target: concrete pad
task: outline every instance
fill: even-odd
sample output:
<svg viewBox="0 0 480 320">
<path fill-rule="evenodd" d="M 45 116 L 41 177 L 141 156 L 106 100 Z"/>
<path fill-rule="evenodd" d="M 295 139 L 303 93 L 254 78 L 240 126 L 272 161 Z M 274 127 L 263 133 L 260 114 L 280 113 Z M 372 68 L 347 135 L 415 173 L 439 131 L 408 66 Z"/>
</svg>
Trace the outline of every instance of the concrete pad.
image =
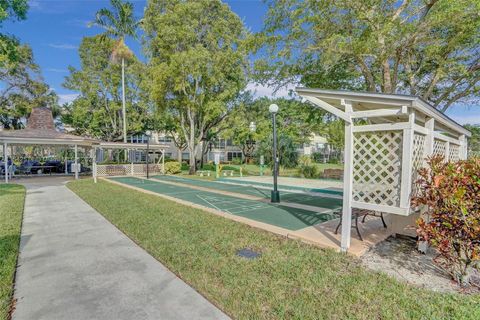
<svg viewBox="0 0 480 320">
<path fill-rule="evenodd" d="M 185 283 L 127 237 L 65 186 L 65 179 L 56 179 L 40 180 L 33 179 L 25 182 L 27 193 L 14 297 L 17 301 L 13 320 L 34 319 L 223 319 L 229 318 L 192 288 Z"/>
<path fill-rule="evenodd" d="M 278 184 L 280 185 L 297 187 L 308 188 L 330 188 L 335 189 L 341 191 L 343 190 L 343 180 L 317 179 L 311 179 L 288 177 L 278 177 Z M 273 176 L 246 176 L 244 177 L 228 177 L 228 180 L 234 181 L 235 180 L 240 182 L 265 183 L 273 183 Z"/>
</svg>

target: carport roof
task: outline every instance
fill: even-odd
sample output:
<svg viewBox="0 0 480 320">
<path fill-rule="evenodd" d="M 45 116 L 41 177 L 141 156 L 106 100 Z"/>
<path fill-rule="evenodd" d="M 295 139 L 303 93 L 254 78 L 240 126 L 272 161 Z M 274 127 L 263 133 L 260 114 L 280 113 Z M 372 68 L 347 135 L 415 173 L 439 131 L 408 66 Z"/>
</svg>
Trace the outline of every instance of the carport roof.
<svg viewBox="0 0 480 320">
<path fill-rule="evenodd" d="M 32 109 L 32 111 L 27 121 L 26 129 L 16 130 L 6 130 L 0 131 L 0 142 L 4 143 L 31 144 L 62 144 L 71 145 L 73 144 L 90 146 L 88 145 L 99 144 L 98 140 L 80 136 L 58 132 L 55 127 L 51 110 L 46 107 L 37 107 Z"/>
</svg>

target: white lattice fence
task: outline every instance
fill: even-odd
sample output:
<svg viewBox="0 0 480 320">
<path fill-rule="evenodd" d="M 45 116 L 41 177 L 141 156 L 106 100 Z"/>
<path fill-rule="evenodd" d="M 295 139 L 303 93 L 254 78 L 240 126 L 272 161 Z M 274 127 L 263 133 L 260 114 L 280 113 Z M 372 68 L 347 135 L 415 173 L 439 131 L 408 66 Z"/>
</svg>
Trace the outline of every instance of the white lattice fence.
<svg viewBox="0 0 480 320">
<path fill-rule="evenodd" d="M 363 132 L 355 133 L 353 147 L 354 151 L 353 164 L 353 200 L 361 202 L 391 206 L 399 206 L 400 200 L 401 165 L 402 161 L 403 131 L 377 131 L 375 132 Z"/>
<path fill-rule="evenodd" d="M 423 167 L 424 162 L 425 158 L 425 146 L 426 136 L 422 134 L 416 133 L 414 135 L 413 143 L 412 166 L 412 194 L 416 193 L 416 182 L 418 179 L 418 170 Z"/>
<path fill-rule="evenodd" d="M 433 155 L 436 156 L 440 155 L 446 158 L 446 144 L 448 144 L 444 141 L 440 141 L 442 140 L 435 139 L 434 144 L 433 151 Z"/>
<path fill-rule="evenodd" d="M 117 164 L 113 165 L 96 165 L 97 176 L 125 176 L 132 175 L 141 176 L 146 175 L 146 164 Z M 150 174 L 155 174 L 162 173 L 162 166 L 157 164 L 149 164 L 149 170 Z"/>
<path fill-rule="evenodd" d="M 449 148 L 449 161 L 459 161 L 460 159 L 460 146 L 452 143 L 450 143 Z"/>
</svg>

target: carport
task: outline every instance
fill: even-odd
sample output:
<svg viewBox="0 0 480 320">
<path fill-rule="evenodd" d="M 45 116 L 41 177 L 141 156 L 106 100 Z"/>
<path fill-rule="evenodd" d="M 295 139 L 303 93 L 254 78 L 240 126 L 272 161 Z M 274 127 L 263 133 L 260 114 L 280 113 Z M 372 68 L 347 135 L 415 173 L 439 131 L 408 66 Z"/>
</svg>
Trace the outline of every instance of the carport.
<svg viewBox="0 0 480 320">
<path fill-rule="evenodd" d="M 73 171 L 75 171 L 75 179 L 78 179 L 79 172 L 78 159 L 78 148 L 82 147 L 86 149 L 90 148 L 94 145 L 100 143 L 97 140 L 70 134 L 63 133 L 56 131 L 51 110 L 46 107 L 35 107 L 32 111 L 28 119 L 27 124 L 25 129 L 17 130 L 6 130 L 0 131 L 0 142 L 3 146 L 3 156 L 5 160 L 12 156 L 13 145 L 20 145 L 63 146 L 67 149 L 74 149 L 74 162 Z M 8 161 L 4 161 L 5 177 L 5 182 L 8 183 L 9 177 L 9 170 Z"/>
</svg>

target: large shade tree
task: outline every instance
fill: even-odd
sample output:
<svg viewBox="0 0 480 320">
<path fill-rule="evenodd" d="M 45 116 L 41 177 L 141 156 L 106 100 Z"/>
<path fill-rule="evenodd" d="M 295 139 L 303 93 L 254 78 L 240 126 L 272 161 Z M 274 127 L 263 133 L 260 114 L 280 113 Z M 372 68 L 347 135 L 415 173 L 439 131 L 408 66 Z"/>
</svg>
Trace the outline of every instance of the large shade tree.
<svg viewBox="0 0 480 320">
<path fill-rule="evenodd" d="M 105 7 L 96 12 L 95 20 L 90 24 L 102 27 L 105 31 L 103 35 L 109 37 L 116 39 L 116 43 L 113 48 L 111 57 L 113 61 L 121 61 L 122 91 L 122 114 L 123 136 L 124 142 L 127 142 L 127 125 L 125 87 L 125 61 L 133 58 L 133 54 L 129 48 L 125 45 L 125 38 L 129 36 L 135 38 L 136 38 L 136 32 L 139 24 L 134 15 L 134 8 L 132 3 L 119 0 L 110 0 L 113 11 Z"/>
<path fill-rule="evenodd" d="M 20 42 L 13 36 L 0 31 L 0 68 L 12 68 L 16 62 L 20 60 L 22 55 Z M 7 20 L 25 20 L 28 9 L 28 0 L 10 0 L 8 1 L 0 1 L 0 28 L 3 28 L 3 22 Z"/>
<path fill-rule="evenodd" d="M 79 96 L 70 104 L 64 105 L 63 121 L 74 128 L 77 133 L 91 136 L 108 141 L 117 141 L 122 140 L 123 132 L 123 114 L 128 116 L 128 126 L 126 131 L 130 133 L 138 133 L 143 131 L 148 116 L 149 102 L 144 96 L 141 87 L 146 66 L 133 57 L 126 68 L 127 74 L 125 81 L 125 86 L 123 86 L 120 72 L 121 66 L 111 62 L 110 55 L 118 43 L 114 40 L 109 38 L 105 39 L 99 36 L 83 38 L 79 48 L 80 62 L 80 68 L 69 67 L 70 73 L 66 78 L 63 87 L 79 92 Z M 127 113 L 123 112 L 122 94 L 125 94 L 125 106 Z"/>
<path fill-rule="evenodd" d="M 267 58 L 256 62 L 259 78 L 278 86 L 288 82 L 295 82 L 308 86 L 335 89 L 353 89 L 389 93 L 406 93 L 420 96 L 444 112 L 454 103 L 478 101 L 478 93 L 480 89 L 480 0 L 372 0 L 368 1 L 348 0 L 329 1 L 309 0 L 266 0 L 269 8 L 263 31 L 255 39 L 256 48 L 266 48 Z"/>
<path fill-rule="evenodd" d="M 287 155 L 290 153 L 296 153 L 296 149 L 304 144 L 309 142 L 310 137 L 314 134 L 323 134 L 328 126 L 325 122 L 325 112 L 305 103 L 295 99 L 281 98 L 272 99 L 265 97 L 254 99 L 249 92 L 242 94 L 242 98 L 232 113 L 224 124 L 225 128 L 221 135 L 225 138 L 232 139 L 235 145 L 240 146 L 244 155 L 247 156 L 251 152 L 249 144 L 254 140 L 257 144 L 257 156 L 263 155 L 268 163 L 272 158 L 271 152 L 272 130 L 272 120 L 268 108 L 270 104 L 275 103 L 280 107 L 276 117 L 279 142 L 283 148 L 279 148 L 280 156 L 284 160 L 280 165 L 296 164 L 296 161 L 287 161 L 293 157 Z M 254 122 L 256 127 L 254 133 L 250 129 L 250 122 Z"/>
<path fill-rule="evenodd" d="M 179 132 L 185 139 L 190 156 L 190 169 L 192 174 L 196 168 L 196 156 L 202 153 L 201 147 L 209 132 L 224 120 L 234 105 L 234 100 L 245 86 L 246 70 L 246 56 L 243 43 L 246 34 L 242 21 L 227 5 L 218 0 L 181 1 L 177 0 L 151 0 L 148 4 L 142 24 L 146 34 L 146 51 L 150 59 L 149 72 L 150 90 L 160 112 L 167 112 L 179 125 Z"/>
<path fill-rule="evenodd" d="M 7 34 L 0 32 L 0 126 L 9 129 L 21 129 L 24 125 L 25 119 L 31 111 L 32 108 L 38 106 L 48 106 L 53 110 L 55 117 L 58 113 L 58 97 L 43 80 L 40 74 L 40 70 L 34 59 L 32 51 L 28 45 L 20 43 L 13 35 Z M 0 1 L 0 28 L 2 27 L 2 23 L 7 20 L 21 20 L 25 19 L 28 8 L 27 0 L 11 0 L 7 1 Z"/>
</svg>

